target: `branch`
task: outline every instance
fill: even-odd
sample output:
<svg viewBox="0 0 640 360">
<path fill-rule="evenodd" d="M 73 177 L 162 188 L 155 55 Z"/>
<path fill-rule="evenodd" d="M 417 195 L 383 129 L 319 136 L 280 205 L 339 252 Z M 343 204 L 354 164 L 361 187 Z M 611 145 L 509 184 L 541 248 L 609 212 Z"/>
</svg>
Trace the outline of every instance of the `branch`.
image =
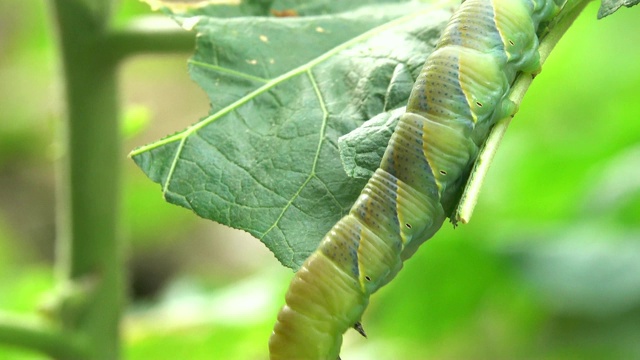
<svg viewBox="0 0 640 360">
<path fill-rule="evenodd" d="M 464 224 L 469 222 L 478 198 L 480 189 L 499 145 L 513 117 L 509 116 L 500 120 L 493 127 L 477 159 L 453 219 Z M 539 46 L 540 64 L 542 66 L 555 46 L 571 25 L 591 0 L 574 0 L 568 2 L 557 23 L 551 28 L 549 32 L 542 40 Z M 523 99 L 533 80 L 533 76 L 529 74 L 521 74 L 516 79 L 510 91 L 509 99 L 519 107 Z"/>
<path fill-rule="evenodd" d="M 82 334 L 92 354 L 84 359 L 99 360 L 114 360 L 119 358 L 120 345 L 119 322 L 124 302 L 124 277 L 120 224 L 121 140 L 118 120 L 119 110 L 117 91 L 117 64 L 113 62 L 104 40 L 108 38 L 109 10 L 113 0 L 51 0 L 53 22 L 57 29 L 66 96 L 66 120 L 62 128 L 65 156 L 59 166 L 58 190 L 59 194 L 57 252 L 56 267 L 61 280 L 75 284 L 82 283 L 87 279 L 96 279 L 91 293 L 73 308 L 74 316 L 63 316 L 59 324 L 64 333 Z"/>
<path fill-rule="evenodd" d="M 70 334 L 51 328 L 32 318 L 6 314 L 0 314 L 0 343 L 20 347 L 31 350 L 40 352 L 57 359 L 63 359 L 76 360 L 87 359 L 89 352 L 86 343 L 76 334 Z"/>
<path fill-rule="evenodd" d="M 174 22 L 165 18 L 161 20 L 154 17 L 148 17 L 144 19 L 139 19 L 123 30 L 113 30 L 107 36 L 105 47 L 117 61 L 139 54 L 151 54 L 194 51 L 195 45 L 195 34 L 177 26 Z M 170 21 L 170 25 L 165 22 Z"/>
</svg>

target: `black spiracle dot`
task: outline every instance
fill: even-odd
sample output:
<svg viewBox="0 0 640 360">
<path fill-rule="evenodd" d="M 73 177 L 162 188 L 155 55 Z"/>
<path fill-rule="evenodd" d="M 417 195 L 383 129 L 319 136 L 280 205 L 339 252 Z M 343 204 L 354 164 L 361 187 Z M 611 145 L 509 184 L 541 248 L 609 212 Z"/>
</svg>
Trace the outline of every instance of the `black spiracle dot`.
<svg viewBox="0 0 640 360">
<path fill-rule="evenodd" d="M 412 229 L 412 228 L 411 224 L 407 223 L 405 223 L 405 225 L 408 229 Z"/>
<path fill-rule="evenodd" d="M 447 172 L 445 170 L 441 170 L 438 172 L 442 175 L 447 175 Z"/>
<path fill-rule="evenodd" d="M 370 278 L 367 274 L 367 276 L 365 276 L 365 280 L 370 282 L 371 280 L 371 276 Z"/>
<path fill-rule="evenodd" d="M 480 102 L 476 102 L 476 105 L 479 107 L 483 107 L 483 104 Z"/>
<path fill-rule="evenodd" d="M 508 41 L 511 46 L 515 46 L 515 42 L 511 40 L 508 40 Z"/>
</svg>

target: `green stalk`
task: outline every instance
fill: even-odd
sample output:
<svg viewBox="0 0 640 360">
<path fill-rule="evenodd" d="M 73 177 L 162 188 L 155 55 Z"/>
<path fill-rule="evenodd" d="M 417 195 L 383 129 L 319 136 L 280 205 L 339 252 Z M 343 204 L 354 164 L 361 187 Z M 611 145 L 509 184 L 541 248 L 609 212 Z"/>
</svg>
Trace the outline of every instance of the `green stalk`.
<svg viewBox="0 0 640 360">
<path fill-rule="evenodd" d="M 64 158 L 58 173 L 58 225 L 56 270 L 60 283 L 50 312 L 59 323 L 54 326 L 25 318 L 0 314 L 0 343 L 21 347 L 41 352 L 57 359 L 110 360 L 118 359 L 120 350 L 119 325 L 124 300 L 119 208 L 120 182 L 121 141 L 118 121 L 119 107 L 117 96 L 117 68 L 120 60 L 137 53 L 164 53 L 193 50 L 193 35 L 183 31 L 160 31 L 152 29 L 130 29 L 116 33 L 108 28 L 112 0 L 51 0 L 51 7 L 57 27 L 66 89 L 67 119 L 63 130 Z"/>
<path fill-rule="evenodd" d="M 61 176 L 66 188 L 60 188 L 59 227 L 57 254 L 58 273 L 66 289 L 73 290 L 60 293 L 58 312 L 64 331 L 79 334 L 86 338 L 91 352 L 90 359 L 101 360 L 118 359 L 120 350 L 119 325 L 124 300 L 123 271 L 119 213 L 120 181 L 121 143 L 118 120 L 119 110 L 117 95 L 117 67 L 121 60 L 136 53 L 163 53 L 193 49 L 193 35 L 183 31 L 163 31 L 134 29 L 117 32 L 108 29 L 111 0 L 52 0 L 59 34 L 67 97 L 66 160 Z"/>
<path fill-rule="evenodd" d="M 513 117 L 513 115 L 498 121 L 492 129 L 477 159 L 455 214 L 456 221 L 466 224 L 470 219 L 477 201 L 482 184 L 501 141 Z M 569 0 L 559 16 L 558 20 L 542 40 L 539 47 L 541 67 L 557 43 L 591 0 Z M 528 74 L 522 74 L 516 78 L 509 95 L 509 99 L 519 107 L 526 93 L 533 81 L 533 77 Z"/>
<path fill-rule="evenodd" d="M 119 352 L 119 323 L 123 302 L 123 267 L 119 232 L 120 160 L 121 143 L 119 138 L 116 64 L 104 46 L 111 2 L 107 0 L 52 0 L 52 6 L 58 28 L 66 91 L 67 111 L 65 160 L 62 177 L 67 187 L 61 189 L 61 199 L 57 261 L 58 270 L 63 282 L 84 283 L 90 278 L 93 285 L 73 299 L 61 298 L 61 320 L 64 331 L 82 334 L 87 340 L 91 353 L 90 358 L 98 360 L 117 359 Z"/>
<path fill-rule="evenodd" d="M 195 44 L 195 34 L 179 28 L 175 29 L 134 28 L 128 28 L 121 30 L 112 32 L 107 39 L 107 46 L 112 54 L 116 61 L 122 60 L 135 55 L 142 54 L 162 54 L 172 52 L 184 52 L 193 51 Z"/>
<path fill-rule="evenodd" d="M 13 316 L 4 314 L 0 314 L 0 342 L 29 349 L 47 354 L 52 357 L 57 359 L 74 360 L 80 360 L 87 359 L 88 353 L 86 344 L 81 337 L 76 334 L 68 334 L 64 333 L 45 325 L 34 319 Z"/>
</svg>

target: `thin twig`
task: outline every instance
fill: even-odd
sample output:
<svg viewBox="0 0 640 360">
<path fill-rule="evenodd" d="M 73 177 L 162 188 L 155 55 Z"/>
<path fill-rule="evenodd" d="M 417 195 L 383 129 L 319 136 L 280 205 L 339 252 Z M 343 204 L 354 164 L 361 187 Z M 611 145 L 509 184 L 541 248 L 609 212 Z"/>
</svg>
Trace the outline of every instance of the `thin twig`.
<svg viewBox="0 0 640 360">
<path fill-rule="evenodd" d="M 74 360 L 87 359 L 89 352 L 85 343 L 77 333 L 72 334 L 64 333 L 60 330 L 54 329 L 35 319 L 29 317 L 6 314 L 0 314 L 0 343 L 40 352 L 57 359 L 65 359 Z"/>
<path fill-rule="evenodd" d="M 509 116 L 498 121 L 492 129 L 477 159 L 453 219 L 462 223 L 467 223 L 470 219 L 477 201 L 482 184 L 501 141 L 513 117 Z M 540 65 L 544 64 L 550 53 L 555 46 L 581 12 L 591 0 L 574 0 L 567 3 L 557 23 L 551 28 L 549 32 L 541 41 L 539 48 L 540 60 Z M 519 107 L 523 99 L 533 80 L 533 76 L 529 74 L 520 74 L 516 79 L 510 91 L 509 99 Z"/>
</svg>

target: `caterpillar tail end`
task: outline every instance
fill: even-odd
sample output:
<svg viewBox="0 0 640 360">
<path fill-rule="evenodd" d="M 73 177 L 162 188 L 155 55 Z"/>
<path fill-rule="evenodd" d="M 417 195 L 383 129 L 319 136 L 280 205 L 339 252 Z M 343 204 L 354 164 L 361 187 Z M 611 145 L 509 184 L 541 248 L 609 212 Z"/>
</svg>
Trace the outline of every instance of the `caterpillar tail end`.
<svg viewBox="0 0 640 360">
<path fill-rule="evenodd" d="M 368 301 L 368 296 L 362 292 L 356 279 L 339 268 L 320 251 L 310 256 L 293 279 L 285 296 L 286 304 L 279 313 L 269 342 L 270 360 L 330 360 L 338 358 L 342 342 L 342 335 L 360 319 Z"/>
</svg>

